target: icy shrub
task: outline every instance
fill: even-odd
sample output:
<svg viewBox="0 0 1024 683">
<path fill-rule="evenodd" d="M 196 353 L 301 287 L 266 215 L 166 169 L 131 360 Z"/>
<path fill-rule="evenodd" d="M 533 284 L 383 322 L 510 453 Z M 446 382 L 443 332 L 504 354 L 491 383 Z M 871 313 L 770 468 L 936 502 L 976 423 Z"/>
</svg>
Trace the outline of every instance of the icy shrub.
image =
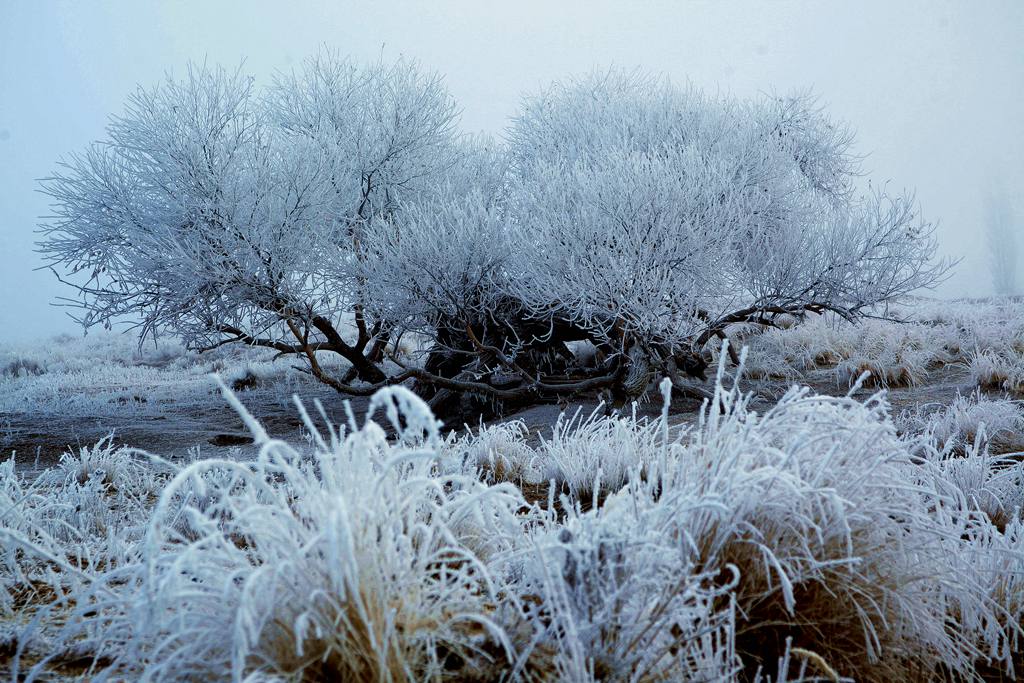
<svg viewBox="0 0 1024 683">
<path fill-rule="evenodd" d="M 1024 623 L 1024 556 L 1021 551 L 1024 546 L 1024 522 L 1019 518 L 1009 520 L 1003 528 L 982 524 L 974 525 L 963 542 L 956 548 L 954 558 L 962 563 L 961 574 L 970 577 L 988 603 L 995 607 L 996 617 L 987 623 L 988 634 L 980 648 L 985 659 L 979 664 L 977 673 L 987 680 L 1012 680 L 1015 674 L 1020 677 L 1020 669 L 1001 664 L 1013 660 L 1018 668 L 1024 660 L 1022 653 L 1022 634 L 1020 625 Z"/>
<path fill-rule="evenodd" d="M 884 398 L 823 397 L 795 387 L 763 414 L 750 410 L 750 396 L 723 387 L 721 363 L 714 396 L 690 430 L 670 428 L 667 408 L 658 419 L 574 415 L 534 447 L 522 422 L 483 427 L 474 435 L 443 439 L 426 404 L 402 387 L 376 393 L 364 423 L 318 432 L 299 403 L 310 436 L 308 453 L 271 439 L 230 392 L 224 392 L 246 422 L 260 451 L 256 461 L 196 460 L 162 475 L 141 456 L 102 443 L 72 456 L 31 486 L 14 477 L 0 478 L 1 608 L 18 612 L 28 590 L 53 593 L 50 625 L 62 629 L 51 651 L 91 653 L 91 676 L 119 680 L 469 680 L 545 681 L 808 680 L 841 676 L 861 681 L 1014 679 L 1022 652 L 1024 549 L 1021 544 L 1022 465 L 990 453 L 980 435 L 955 458 L 934 436 L 948 418 L 950 433 L 972 423 L 971 412 L 1003 414 L 979 398 L 933 420 L 921 435 L 899 436 Z M 529 503 L 516 487 L 553 478 L 559 504 Z"/>
<path fill-rule="evenodd" d="M 164 482 L 158 463 L 132 449 L 114 446 L 110 436 L 90 448 L 82 447 L 78 453 L 68 452 L 62 456 L 59 466 L 45 472 L 33 481 L 24 481 L 15 470 L 13 459 L 0 466 L 0 536 L 3 541 L 4 558 L 1 562 L 0 585 L 9 595 L 44 590 L 46 598 L 32 600 L 34 609 L 60 598 L 66 591 L 86 580 L 85 570 L 107 569 L 123 564 L 132 557 L 156 496 Z"/>
<path fill-rule="evenodd" d="M 745 376 L 753 380 L 794 380 L 800 378 L 800 373 L 782 357 L 774 355 L 766 355 L 753 359 L 749 359 L 745 367 Z"/>
<path fill-rule="evenodd" d="M 931 466 L 928 472 L 936 478 L 940 491 L 964 509 L 972 513 L 981 513 L 992 524 L 1001 529 L 1007 527 L 1012 521 L 1020 518 L 1024 502 L 1024 465 L 1017 454 L 992 455 L 984 429 L 980 429 L 974 441 L 964 443 L 954 450 L 940 441 L 932 441 L 943 446 L 941 450 L 929 442 L 929 432 L 924 433 L 925 445 L 920 451 Z"/>
<path fill-rule="evenodd" d="M 719 503 L 718 507 L 697 508 L 688 520 L 673 516 L 695 545 L 703 568 L 725 574 L 730 566 L 739 569 L 739 583 L 733 594 L 736 603 L 735 648 L 746 666 L 772 663 L 784 649 L 786 639 L 823 657 L 837 672 L 863 680 L 893 680 L 912 670 L 968 671 L 974 655 L 969 624 L 949 627 L 949 603 L 964 600 L 975 610 L 983 610 L 975 594 L 949 595 L 943 585 L 958 578 L 939 539 L 956 538 L 960 530 L 941 526 L 929 514 L 930 492 L 912 490 L 905 485 L 912 463 L 887 414 L 887 405 L 877 397 L 863 404 L 850 399 L 809 396 L 806 390 L 793 390 L 762 417 L 748 412 L 740 398 L 724 417 L 710 411 L 668 482 L 662 480 L 661 491 L 688 490 L 687 500 L 700 496 Z"/>
<path fill-rule="evenodd" d="M 1001 451 L 1011 450 L 1024 444 L 1024 410 L 1018 402 L 1004 399 L 992 399 L 978 392 L 967 397 L 958 395 L 950 405 L 931 413 L 923 413 L 920 409 L 900 417 L 901 427 L 905 432 L 918 433 L 935 444 L 941 452 L 954 451 L 961 452 L 969 445 L 979 443 Z"/>
<path fill-rule="evenodd" d="M 849 325 L 835 317 L 811 315 L 798 322 L 787 319 L 780 328 L 770 328 L 760 334 L 751 336 L 744 342 L 749 348 L 747 363 L 751 378 L 774 377 L 788 378 L 790 374 L 834 365 L 854 352 L 853 342 L 850 338 Z"/>
<path fill-rule="evenodd" d="M 26 501 L 34 495 L 16 475 L 13 458 L 0 464 L 0 542 L 0 612 L 1 616 L 8 616 L 15 607 L 17 596 L 22 592 L 22 588 L 31 585 L 30 575 L 36 558 L 26 560 L 24 547 L 49 540 L 37 533 L 33 526 Z"/>
<path fill-rule="evenodd" d="M 476 433 L 458 439 L 452 434 L 446 444 L 446 459 L 451 462 L 450 468 L 477 477 L 489 483 L 497 483 L 505 481 L 521 484 L 525 482 L 535 482 L 538 478 L 535 465 L 536 452 L 525 443 L 530 431 L 521 419 L 486 426 L 482 425 Z"/>
<path fill-rule="evenodd" d="M 255 389 L 265 384 L 266 378 L 255 370 L 251 365 L 247 365 L 243 368 L 240 368 L 231 373 L 227 373 L 225 377 L 229 382 L 232 390 L 237 392 Z"/>
<path fill-rule="evenodd" d="M 746 375 L 752 379 L 793 379 L 803 372 L 817 368 L 834 367 L 838 383 L 850 386 L 865 372 L 871 373 L 866 386 L 905 387 L 920 384 L 928 369 L 951 361 L 955 357 L 944 347 L 948 330 L 937 330 L 921 324 L 907 324 L 878 320 L 865 320 L 854 324 L 832 315 L 810 316 L 798 323 L 767 330 L 746 340 L 749 350 Z"/>
<path fill-rule="evenodd" d="M 1024 502 L 1024 465 L 1017 460 L 989 455 L 986 449 L 971 449 L 965 457 L 945 459 L 940 466 L 947 481 L 953 484 L 971 508 L 983 512 L 996 527 L 1005 528 L 1013 520 L 1019 519 Z"/>
<path fill-rule="evenodd" d="M 0 372 L 0 377 L 18 379 L 18 378 L 38 376 L 45 374 L 46 370 L 44 366 L 37 361 L 32 359 L 19 357 L 7 362 Z"/>
<path fill-rule="evenodd" d="M 534 633 L 524 654 L 526 670 L 557 680 L 630 680 L 630 672 L 642 672 L 645 680 L 719 680 L 772 667 L 793 653 L 821 669 L 868 681 L 904 680 L 914 671 L 942 671 L 952 677 L 970 678 L 978 661 L 1011 672 L 1019 626 L 1005 611 L 1021 602 L 1020 583 L 976 575 L 978 566 L 965 558 L 967 539 L 1000 534 L 998 528 L 974 513 L 952 514 L 945 510 L 956 505 L 972 510 L 950 471 L 914 459 L 896 432 L 881 394 L 864 403 L 848 398 L 820 397 L 795 388 L 762 417 L 748 410 L 746 397 L 719 389 L 717 399 L 725 410 L 705 409 L 699 428 L 669 438 L 668 432 L 615 419 L 584 422 L 580 436 L 562 434 L 563 461 L 590 464 L 575 471 L 578 483 L 595 477 L 600 457 L 587 461 L 582 453 L 609 454 L 618 449 L 623 476 L 605 499 L 563 505 L 564 519 L 553 514 L 530 533 L 529 552 L 513 572 L 527 621 Z M 1002 565 L 1016 568 L 1023 560 L 1020 546 L 1007 545 Z M 1003 487 L 1003 502 L 1013 487 Z"/>
<path fill-rule="evenodd" d="M 969 369 L 972 381 L 980 387 L 985 389 L 1018 393 L 1024 393 L 1024 359 L 1019 355 L 1011 350 L 1005 349 L 997 351 L 992 349 L 984 349 L 972 355 L 969 360 Z"/>
<path fill-rule="evenodd" d="M 851 345 L 855 350 L 836 366 L 837 381 L 850 387 L 865 372 L 870 373 L 865 385 L 883 387 L 904 387 L 915 386 L 923 381 L 929 367 L 949 360 L 935 344 L 929 329 L 875 322 L 851 327 L 853 337 Z"/>
<path fill-rule="evenodd" d="M 570 417 L 560 416 L 552 431 L 551 437 L 543 440 L 538 452 L 537 460 L 544 481 L 554 482 L 556 488 L 565 492 L 574 500 L 586 506 L 624 487 L 631 473 L 642 471 L 660 451 L 663 426 L 659 421 L 651 422 L 637 417 L 635 403 L 633 415 L 604 418 L 601 406 L 584 419 L 580 411 Z"/>
<path fill-rule="evenodd" d="M 392 445 L 374 421 L 326 440 L 318 437 L 311 458 L 268 438 L 251 418 L 246 416 L 262 453 L 253 464 L 216 460 L 200 461 L 180 470 L 162 494 L 149 524 L 138 564 L 102 575 L 80 611 L 83 621 L 78 627 L 123 676 L 133 672 L 151 680 L 214 679 L 279 676 L 293 678 L 347 680 L 423 680 L 455 677 L 457 670 L 480 679 L 487 667 L 506 662 L 512 648 L 492 619 L 498 597 L 479 552 L 499 552 L 510 528 L 519 530 L 513 512 L 522 502 L 512 485 L 489 486 L 461 476 L 437 477 L 437 426 L 421 401 L 405 390 L 393 389 L 375 397 L 399 432 L 399 442 Z M 205 487 L 204 473 L 221 472 L 222 483 L 213 490 Z M 191 533 L 186 536 L 175 530 L 180 517 L 188 517 Z M 191 503 L 188 491 L 206 498 L 201 506 Z"/>
<path fill-rule="evenodd" d="M 836 369 L 837 380 L 841 385 L 852 386 L 863 374 L 868 373 L 863 386 L 892 388 L 915 386 L 922 381 L 924 368 L 913 355 L 898 354 L 887 361 L 858 357 L 850 358 L 840 363 Z"/>
<path fill-rule="evenodd" d="M 554 521 L 533 537 L 517 586 L 524 609 L 524 617 L 533 635 L 524 642 L 525 671 L 535 679 L 557 681 L 668 681 L 683 680 L 706 681 L 730 680 L 740 667 L 733 648 L 734 617 L 730 591 L 736 587 L 738 577 L 734 571 L 718 577 L 716 568 L 702 569 L 686 537 L 667 515 L 714 503 L 703 500 L 674 500 L 674 504 L 654 505 L 635 482 L 587 514 L 572 510 L 562 526 Z"/>
</svg>

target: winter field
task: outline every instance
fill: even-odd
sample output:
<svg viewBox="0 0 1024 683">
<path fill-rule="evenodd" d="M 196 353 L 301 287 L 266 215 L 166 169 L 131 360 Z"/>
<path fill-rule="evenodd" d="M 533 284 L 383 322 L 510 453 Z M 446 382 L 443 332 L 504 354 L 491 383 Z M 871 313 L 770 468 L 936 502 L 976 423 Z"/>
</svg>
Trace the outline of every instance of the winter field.
<svg viewBox="0 0 1024 683">
<path fill-rule="evenodd" d="M 267 350 L 228 346 L 197 354 L 169 340 L 139 349 L 135 337 L 97 334 L 0 349 L 0 440 L 7 455 L 0 481 L 0 662 L 14 680 L 203 680 L 822 681 L 1015 680 L 1024 674 L 1024 464 L 1024 303 L 1010 299 L 952 302 L 908 298 L 885 314 L 907 322 L 811 315 L 769 329 L 733 325 L 727 335 L 743 351 L 739 368 L 709 340 L 711 401 L 669 398 L 669 386 L 655 376 L 636 404 L 604 410 L 595 392 L 567 404 L 536 406 L 485 425 L 440 424 L 423 401 L 399 386 L 350 401 Z"/>
<path fill-rule="evenodd" d="M 525 92 L 498 137 L 472 132 L 443 76 L 410 58 L 361 62 L 327 47 L 267 79 L 202 61 L 131 92 L 99 140 L 61 158 L 37 186 L 50 210 L 38 223 L 35 265 L 50 271 L 67 293 L 60 301 L 89 334 L 0 347 L 0 657 L 11 680 L 168 681 L 588 682 L 1009 681 L 1024 677 L 1024 308 L 1016 284 L 1016 219 L 1009 203 L 985 220 L 996 299 L 945 301 L 920 297 L 948 281 L 960 263 L 912 191 L 870 176 L 852 130 L 806 90 L 740 95 L 637 70 L 598 69 Z"/>
</svg>

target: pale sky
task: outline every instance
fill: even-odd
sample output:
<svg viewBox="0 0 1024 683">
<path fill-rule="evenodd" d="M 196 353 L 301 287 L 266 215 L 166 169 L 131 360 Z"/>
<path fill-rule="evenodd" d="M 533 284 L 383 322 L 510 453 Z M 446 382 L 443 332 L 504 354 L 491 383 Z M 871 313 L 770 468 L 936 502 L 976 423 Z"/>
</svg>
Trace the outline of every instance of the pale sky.
<svg viewBox="0 0 1024 683">
<path fill-rule="evenodd" d="M 709 2 L 407 2 L 148 2 L 141 0 L 72 3 L 23 0 L 0 1 L 0 342 L 77 331 L 63 310 L 50 305 L 56 297 L 74 294 L 46 271 L 34 271 L 43 261 L 34 251 L 35 227 L 48 206 L 35 181 L 51 173 L 60 157 L 103 137 L 107 116 L 118 111 L 137 84 L 152 85 L 168 71 L 181 73 L 189 60 L 239 65 L 263 81 L 278 69 L 292 69 L 321 46 L 365 60 L 406 55 L 441 73 L 463 109 L 462 128 L 501 134 L 523 95 L 559 78 L 611 66 L 668 74 L 675 81 L 744 96 L 812 87 L 832 115 L 853 125 L 870 177 L 895 189 L 915 188 L 925 216 L 938 222 L 943 252 L 965 260 L 938 293 L 944 297 L 990 293 L 983 236 L 984 198 L 993 184 L 1005 187 L 1023 216 L 1024 163 L 1024 1 Z"/>
</svg>

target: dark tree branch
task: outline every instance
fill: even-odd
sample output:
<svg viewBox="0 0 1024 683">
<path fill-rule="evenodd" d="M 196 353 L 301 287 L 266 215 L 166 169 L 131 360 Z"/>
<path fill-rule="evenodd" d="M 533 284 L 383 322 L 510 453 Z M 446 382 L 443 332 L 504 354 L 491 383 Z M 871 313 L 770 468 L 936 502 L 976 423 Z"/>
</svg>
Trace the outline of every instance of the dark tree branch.
<svg viewBox="0 0 1024 683">
<path fill-rule="evenodd" d="M 231 343 L 242 343 L 251 346 L 275 349 L 282 355 L 304 353 L 307 349 L 302 345 L 292 345 L 276 340 L 265 338 L 258 338 L 247 334 L 238 328 L 228 325 L 218 325 L 215 331 L 232 336 L 208 346 L 198 348 L 196 352 L 203 353 Z M 320 350 L 327 347 L 323 344 L 313 344 L 313 350 Z"/>
</svg>

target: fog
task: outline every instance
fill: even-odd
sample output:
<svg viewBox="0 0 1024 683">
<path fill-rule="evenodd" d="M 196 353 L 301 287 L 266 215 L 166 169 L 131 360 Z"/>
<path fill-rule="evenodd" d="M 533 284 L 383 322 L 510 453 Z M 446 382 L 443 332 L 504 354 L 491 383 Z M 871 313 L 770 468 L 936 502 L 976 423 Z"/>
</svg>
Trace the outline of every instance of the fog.
<svg viewBox="0 0 1024 683">
<path fill-rule="evenodd" d="M 775 2 L 770 4 L 702 2 L 514 2 L 367 3 L 185 2 L 30 3 L 7 0 L 0 4 L 0 300 L 0 342 L 78 330 L 64 310 L 52 305 L 56 298 L 74 294 L 45 269 L 34 247 L 36 225 L 47 212 L 47 199 L 37 191 L 37 180 L 51 173 L 60 157 L 103 137 L 106 122 L 137 84 L 151 85 L 167 72 L 181 73 L 190 60 L 244 66 L 260 80 L 294 67 L 322 46 L 365 60 L 408 56 L 441 73 L 463 109 L 462 128 L 501 133 L 521 96 L 559 78 L 609 66 L 643 69 L 742 96 L 812 87 L 832 115 L 850 123 L 858 133 L 856 148 L 875 182 L 888 182 L 893 189 L 915 188 L 925 216 L 938 223 L 943 254 L 964 260 L 937 294 L 947 297 L 990 294 L 982 223 L 991 186 L 1004 187 L 1021 216 L 1024 181 L 1024 47 L 1024 2 Z"/>
</svg>

